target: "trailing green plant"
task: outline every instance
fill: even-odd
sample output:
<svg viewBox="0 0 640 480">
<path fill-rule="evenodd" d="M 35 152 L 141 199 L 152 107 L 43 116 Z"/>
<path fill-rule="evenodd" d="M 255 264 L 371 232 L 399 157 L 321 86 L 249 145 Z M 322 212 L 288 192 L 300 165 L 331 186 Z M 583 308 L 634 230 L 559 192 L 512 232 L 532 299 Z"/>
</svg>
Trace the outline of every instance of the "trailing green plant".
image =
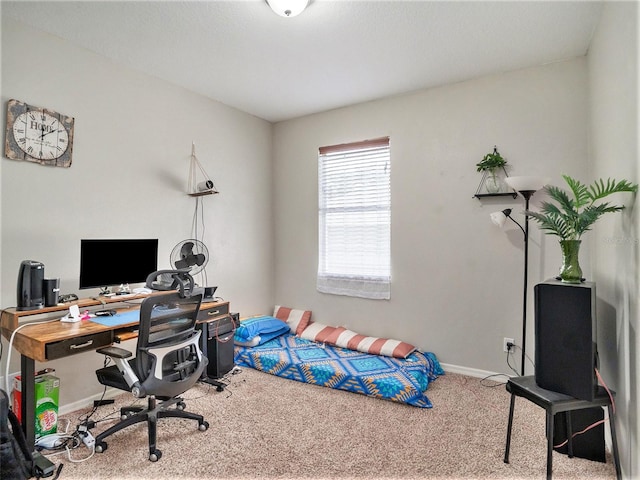
<svg viewBox="0 0 640 480">
<path fill-rule="evenodd" d="M 478 173 L 485 170 L 492 171 L 500 167 L 504 167 L 507 162 L 498 152 L 496 147 L 494 147 L 494 151 L 484 156 L 480 162 L 476 164 Z"/>
<path fill-rule="evenodd" d="M 618 181 L 610 179 L 604 180 L 600 179 L 588 186 L 567 175 L 561 175 L 569 186 L 570 193 L 556 186 L 549 186 L 545 187 L 546 192 L 557 204 L 545 201 L 541 203 L 541 207 L 539 212 L 528 211 L 525 213 L 538 222 L 541 229 L 546 230 L 546 234 L 557 235 L 562 240 L 578 240 L 600 217 L 606 213 L 623 210 L 625 206 L 613 205 L 608 202 L 595 204 L 596 202 L 612 194 L 620 192 L 637 192 L 639 186 L 624 180 Z"/>
</svg>

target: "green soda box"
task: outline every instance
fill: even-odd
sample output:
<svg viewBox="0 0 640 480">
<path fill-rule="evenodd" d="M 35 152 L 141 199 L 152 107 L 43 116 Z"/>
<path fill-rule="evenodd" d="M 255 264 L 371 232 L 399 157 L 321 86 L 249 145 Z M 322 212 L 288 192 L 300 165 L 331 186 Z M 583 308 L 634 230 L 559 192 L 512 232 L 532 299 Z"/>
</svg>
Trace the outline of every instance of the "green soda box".
<svg viewBox="0 0 640 480">
<path fill-rule="evenodd" d="M 35 418 L 35 434 L 36 438 L 57 432 L 57 426 L 59 402 L 59 395 L 60 381 L 58 377 L 49 374 L 37 375 L 35 381 L 35 397 L 36 401 Z M 20 376 L 17 376 L 14 381 L 13 402 L 13 409 L 21 422 L 21 408 L 22 398 L 21 391 Z"/>
<path fill-rule="evenodd" d="M 57 428 L 60 382 L 59 378 L 52 375 L 43 375 L 36 378 L 35 385 L 36 410 L 35 415 L 36 422 L 35 433 L 36 438 L 57 432 Z"/>
</svg>

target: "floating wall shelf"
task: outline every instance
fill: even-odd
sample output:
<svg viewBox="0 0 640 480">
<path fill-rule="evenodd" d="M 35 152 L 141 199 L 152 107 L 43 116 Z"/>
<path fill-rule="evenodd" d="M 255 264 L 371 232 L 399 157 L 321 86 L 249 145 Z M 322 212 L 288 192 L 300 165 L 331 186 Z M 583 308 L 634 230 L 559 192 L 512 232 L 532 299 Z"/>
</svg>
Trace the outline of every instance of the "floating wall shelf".
<svg viewBox="0 0 640 480">
<path fill-rule="evenodd" d="M 208 191 L 196 192 L 192 193 L 188 193 L 189 196 L 194 197 L 198 197 L 208 195 L 218 194 L 219 193 L 218 191 L 210 190 Z"/>
<path fill-rule="evenodd" d="M 190 162 L 187 193 L 189 196 L 196 197 L 215 194 L 219 193 L 215 187 L 214 183 L 212 182 L 197 158 L 195 152 L 195 145 L 192 141 L 192 150 Z M 199 170 L 202 181 L 198 182 L 197 176 Z"/>
<path fill-rule="evenodd" d="M 479 184 L 474 197 L 479 198 L 511 196 L 515 199 L 518 193 L 511 189 L 507 185 L 503 185 L 511 191 L 507 192 L 500 191 L 496 192 L 491 192 L 487 191 L 486 182 L 489 175 L 489 171 L 485 170 Z M 508 175 L 503 165 L 502 167 L 496 168 L 496 172 L 498 172 L 498 174 L 501 169 L 503 179 L 508 178 Z M 500 183 L 505 183 L 502 179 Z M 486 193 L 481 193 L 484 189 Z"/>
<path fill-rule="evenodd" d="M 492 197 L 499 197 L 510 196 L 515 199 L 517 197 L 517 193 L 515 192 L 511 192 L 509 193 L 495 193 L 475 194 L 474 197 L 479 199 L 483 198 Z"/>
</svg>

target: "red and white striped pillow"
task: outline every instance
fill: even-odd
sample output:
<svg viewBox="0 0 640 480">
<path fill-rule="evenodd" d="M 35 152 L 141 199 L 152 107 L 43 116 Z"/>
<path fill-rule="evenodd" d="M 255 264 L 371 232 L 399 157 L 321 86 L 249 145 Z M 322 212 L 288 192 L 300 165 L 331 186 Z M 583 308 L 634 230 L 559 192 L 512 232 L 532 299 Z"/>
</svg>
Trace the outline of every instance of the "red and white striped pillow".
<svg viewBox="0 0 640 480">
<path fill-rule="evenodd" d="M 300 337 L 304 339 L 321 343 L 325 343 L 327 338 L 338 328 L 320 323 L 316 322 L 312 322 L 307 326 L 301 334 Z"/>
<path fill-rule="evenodd" d="M 327 343 L 341 347 L 366 353 L 386 356 L 398 358 L 405 358 L 417 349 L 415 346 L 398 340 L 364 336 L 343 327 L 337 327 L 334 332 L 325 339 L 325 343 Z"/>
<path fill-rule="evenodd" d="M 310 323 L 312 312 L 307 310 L 299 310 L 281 306 L 276 304 L 273 316 L 284 321 L 289 325 L 291 332 L 299 336 Z"/>
</svg>

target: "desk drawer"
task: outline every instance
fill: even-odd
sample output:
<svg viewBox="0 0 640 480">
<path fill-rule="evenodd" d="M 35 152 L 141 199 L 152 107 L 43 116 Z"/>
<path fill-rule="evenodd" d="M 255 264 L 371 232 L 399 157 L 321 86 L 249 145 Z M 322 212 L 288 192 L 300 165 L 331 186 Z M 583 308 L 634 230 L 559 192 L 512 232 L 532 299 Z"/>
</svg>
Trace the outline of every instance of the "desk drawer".
<svg viewBox="0 0 640 480">
<path fill-rule="evenodd" d="M 52 343 L 46 345 L 45 350 L 47 360 L 51 360 L 90 350 L 92 351 L 102 347 L 107 346 L 112 344 L 112 331 L 107 331 L 98 333 L 92 334 Z"/>
<path fill-rule="evenodd" d="M 213 307 L 201 309 L 198 314 L 197 320 L 201 321 L 205 321 L 209 319 L 228 314 L 229 312 L 229 306 L 228 302 L 223 304 L 217 305 Z"/>
</svg>

